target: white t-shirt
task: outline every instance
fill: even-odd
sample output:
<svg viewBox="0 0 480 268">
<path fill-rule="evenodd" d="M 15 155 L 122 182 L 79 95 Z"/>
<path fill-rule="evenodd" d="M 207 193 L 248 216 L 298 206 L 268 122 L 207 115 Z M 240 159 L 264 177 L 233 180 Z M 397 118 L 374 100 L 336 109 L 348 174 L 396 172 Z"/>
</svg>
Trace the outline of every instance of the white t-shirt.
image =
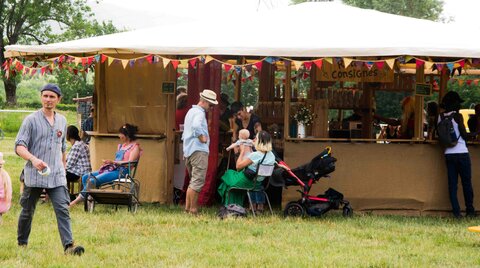
<svg viewBox="0 0 480 268">
<path fill-rule="evenodd" d="M 459 130 L 458 123 L 453 118 L 452 122 L 455 132 L 456 136 L 459 137 L 457 144 L 453 147 L 447 148 L 445 148 L 444 154 L 452 154 L 469 153 L 468 149 L 466 145 L 466 141 L 460 136 L 460 132 Z M 443 113 L 444 116 L 448 116 L 454 114 L 452 113 L 457 113 L 454 111 L 452 111 L 447 113 Z M 440 114 L 437 121 L 440 122 L 441 120 Z"/>
</svg>

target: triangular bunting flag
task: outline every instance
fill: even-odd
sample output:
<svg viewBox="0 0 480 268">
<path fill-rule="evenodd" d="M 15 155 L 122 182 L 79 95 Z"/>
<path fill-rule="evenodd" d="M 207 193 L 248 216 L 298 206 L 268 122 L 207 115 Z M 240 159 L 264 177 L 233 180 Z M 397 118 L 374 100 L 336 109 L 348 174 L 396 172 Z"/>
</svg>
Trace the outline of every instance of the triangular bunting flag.
<svg viewBox="0 0 480 268">
<path fill-rule="evenodd" d="M 313 61 L 315 65 L 316 65 L 319 70 L 320 70 L 322 69 L 323 61 L 322 59 L 318 59 L 318 60 Z"/>
<path fill-rule="evenodd" d="M 166 58 L 162 58 L 164 68 L 168 68 L 167 67 L 171 60 Z"/>
<path fill-rule="evenodd" d="M 224 67 L 225 72 L 227 72 L 231 69 L 232 65 L 228 64 L 223 64 L 223 69 Z"/>
<path fill-rule="evenodd" d="M 93 63 L 94 57 L 88 57 L 87 62 L 88 65 L 91 65 Z"/>
<path fill-rule="evenodd" d="M 129 64 L 131 68 L 133 68 L 135 63 L 135 59 L 131 59 L 133 60 L 129 60 Z"/>
<path fill-rule="evenodd" d="M 129 60 L 125 59 L 126 60 L 121 60 L 122 65 L 124 69 L 126 68 L 129 62 Z"/>
<path fill-rule="evenodd" d="M 476 85 L 477 86 L 479 82 L 479 79 L 474 79 L 473 81 L 474 85 Z"/>
<path fill-rule="evenodd" d="M 473 80 L 470 80 L 470 79 L 466 81 L 467 85 L 470 86 L 472 84 Z"/>
<path fill-rule="evenodd" d="M 77 69 L 73 69 L 73 73 L 76 75 L 78 75 L 78 70 Z"/>
<path fill-rule="evenodd" d="M 407 63 L 412 59 L 414 58 L 411 56 L 405 56 L 405 63 Z"/>
<path fill-rule="evenodd" d="M 302 61 L 293 61 L 294 65 L 296 69 L 297 70 L 301 69 L 301 67 L 303 63 Z"/>
<path fill-rule="evenodd" d="M 205 59 L 205 63 L 209 63 L 210 61 L 214 60 L 214 58 L 208 55 L 207 55 Z"/>
<path fill-rule="evenodd" d="M 114 59 L 115 58 L 108 57 L 108 66 L 109 66 L 113 63 Z"/>
<path fill-rule="evenodd" d="M 444 66 L 444 64 L 438 63 L 434 65 L 436 66 L 436 67 L 439 72 L 441 72 Z"/>
<path fill-rule="evenodd" d="M 101 56 L 101 63 L 103 63 L 107 60 L 107 56 L 103 54 Z"/>
<path fill-rule="evenodd" d="M 100 62 L 100 58 L 101 56 L 102 55 L 98 54 L 94 56 L 94 58 L 96 62 Z"/>
<path fill-rule="evenodd" d="M 84 67 L 87 63 L 87 58 L 81 58 L 82 67 L 83 65 Z"/>
<path fill-rule="evenodd" d="M 267 57 L 266 56 L 265 61 L 271 64 L 274 64 L 277 60 L 278 62 L 278 58 L 276 57 L 269 57 L 271 56 Z"/>
<path fill-rule="evenodd" d="M 464 80 L 460 80 L 459 78 L 458 82 L 459 86 L 462 86 L 463 85 L 465 81 Z"/>
<path fill-rule="evenodd" d="M 453 70 L 454 63 L 447 63 L 446 65 L 449 70 Z"/>
<path fill-rule="evenodd" d="M 194 58 L 188 61 L 191 67 L 194 68 L 196 67 L 196 65 L 198 58 Z"/>
<path fill-rule="evenodd" d="M 140 58 L 135 61 L 139 64 L 142 64 L 145 60 L 145 58 Z"/>
<path fill-rule="evenodd" d="M 395 58 L 393 58 L 389 59 L 385 60 L 385 61 L 389 67 L 389 68 L 393 70 L 395 62 Z"/>
<path fill-rule="evenodd" d="M 262 65 L 262 61 L 258 61 L 260 62 L 257 62 L 253 64 L 257 69 L 259 71 L 261 71 Z"/>
<path fill-rule="evenodd" d="M 353 60 L 354 59 L 348 58 L 343 58 L 343 60 L 345 68 L 348 68 Z"/>
<path fill-rule="evenodd" d="M 180 62 L 181 61 L 175 60 L 171 60 L 172 65 L 174 68 L 176 70 Z"/>
<path fill-rule="evenodd" d="M 434 63 L 429 61 L 425 61 L 425 66 L 423 67 L 427 70 L 431 70 Z"/>
<path fill-rule="evenodd" d="M 459 61 L 458 60 L 458 64 L 461 65 L 459 66 L 463 68 L 465 64 L 465 60 L 464 59 Z"/>
<path fill-rule="evenodd" d="M 145 57 L 145 58 L 147 61 L 148 62 L 151 64 L 153 63 L 153 55 L 151 54 Z"/>
<path fill-rule="evenodd" d="M 234 66 L 235 72 L 239 75 L 241 73 L 242 69 L 242 67 L 240 66 Z"/>
<path fill-rule="evenodd" d="M 306 70 L 310 71 L 312 66 L 313 62 L 309 61 L 307 61 L 303 63 L 306 69 Z"/>
<path fill-rule="evenodd" d="M 302 76 L 303 80 L 307 79 L 309 76 L 310 75 L 306 72 L 304 72 Z"/>
<path fill-rule="evenodd" d="M 46 67 L 42 67 L 41 70 L 41 75 L 44 75 L 45 73 Z"/>
<path fill-rule="evenodd" d="M 373 64 L 373 62 L 365 62 L 365 64 L 369 70 L 372 68 Z"/>
<path fill-rule="evenodd" d="M 385 62 L 383 61 L 379 61 L 375 63 L 376 66 L 378 70 L 382 70 L 384 66 Z"/>
<path fill-rule="evenodd" d="M 324 58 L 325 62 L 326 61 L 330 64 L 332 64 L 333 60 L 332 62 L 332 58 Z"/>
<path fill-rule="evenodd" d="M 419 67 L 420 69 L 423 64 L 424 66 L 424 61 L 420 59 L 416 59 L 416 66 L 417 70 Z"/>
<path fill-rule="evenodd" d="M 177 68 L 185 69 L 188 68 L 188 64 L 189 60 L 183 59 L 185 60 L 180 60 L 178 65 Z"/>
</svg>

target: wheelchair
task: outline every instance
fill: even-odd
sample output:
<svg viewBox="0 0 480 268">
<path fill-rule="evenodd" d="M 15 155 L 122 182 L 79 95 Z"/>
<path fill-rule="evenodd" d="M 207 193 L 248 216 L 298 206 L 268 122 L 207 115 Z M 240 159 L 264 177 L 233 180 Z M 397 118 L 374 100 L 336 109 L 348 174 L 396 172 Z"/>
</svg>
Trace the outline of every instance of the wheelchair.
<svg viewBox="0 0 480 268">
<path fill-rule="evenodd" d="M 87 183 L 84 202 L 84 210 L 90 213 L 94 211 L 96 204 L 109 204 L 114 205 L 117 211 L 119 205 L 124 205 L 128 206 L 128 210 L 133 213 L 136 213 L 139 205 L 140 205 L 139 198 L 140 182 L 135 177 L 138 165 L 138 160 L 124 163 L 121 165 L 126 168 L 128 172 L 120 173 L 118 178 L 113 181 L 96 186 L 97 184 L 91 183 L 92 178 L 95 182 L 97 179 L 94 175 L 90 174 Z"/>
</svg>

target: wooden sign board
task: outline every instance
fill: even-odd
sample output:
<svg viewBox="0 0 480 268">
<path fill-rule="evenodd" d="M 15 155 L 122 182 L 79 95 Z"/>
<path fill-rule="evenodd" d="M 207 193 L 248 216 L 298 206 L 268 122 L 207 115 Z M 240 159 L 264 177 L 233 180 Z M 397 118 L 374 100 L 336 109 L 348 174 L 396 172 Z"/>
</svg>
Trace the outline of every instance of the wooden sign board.
<svg viewBox="0 0 480 268">
<path fill-rule="evenodd" d="M 162 93 L 173 94 L 175 93 L 175 82 L 163 82 L 162 85 Z"/>
<path fill-rule="evenodd" d="M 432 94 L 432 85 L 427 83 L 417 83 L 415 89 L 415 95 L 424 96 L 431 96 Z"/>
<path fill-rule="evenodd" d="M 343 63 L 335 63 L 329 64 L 324 61 L 322 68 L 316 72 L 316 77 L 317 81 L 332 81 L 355 82 L 377 82 L 390 83 L 394 81 L 394 74 L 393 70 L 386 66 L 380 69 L 375 65 L 370 68 L 364 67 L 359 68 L 351 65 L 346 68 L 343 67 Z"/>
</svg>

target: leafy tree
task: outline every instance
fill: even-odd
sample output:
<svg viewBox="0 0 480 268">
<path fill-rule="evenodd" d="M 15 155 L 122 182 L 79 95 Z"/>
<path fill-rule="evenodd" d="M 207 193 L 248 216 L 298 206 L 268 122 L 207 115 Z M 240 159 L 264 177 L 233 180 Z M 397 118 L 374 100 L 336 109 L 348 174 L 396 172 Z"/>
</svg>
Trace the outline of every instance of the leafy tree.
<svg viewBox="0 0 480 268">
<path fill-rule="evenodd" d="M 42 44 L 57 41 L 63 41 L 83 37 L 87 37 L 116 31 L 115 27 L 110 23 L 100 23 L 93 19 L 93 13 L 85 0 L 0 0 L 0 64 L 3 65 L 6 60 L 4 54 L 5 46 L 17 44 L 30 44 L 35 43 Z M 17 102 L 16 91 L 19 77 L 9 77 L 8 79 L 3 76 L 4 85 L 7 105 L 14 106 Z M 65 34 L 54 34 L 53 27 L 55 22 Z"/>
</svg>

